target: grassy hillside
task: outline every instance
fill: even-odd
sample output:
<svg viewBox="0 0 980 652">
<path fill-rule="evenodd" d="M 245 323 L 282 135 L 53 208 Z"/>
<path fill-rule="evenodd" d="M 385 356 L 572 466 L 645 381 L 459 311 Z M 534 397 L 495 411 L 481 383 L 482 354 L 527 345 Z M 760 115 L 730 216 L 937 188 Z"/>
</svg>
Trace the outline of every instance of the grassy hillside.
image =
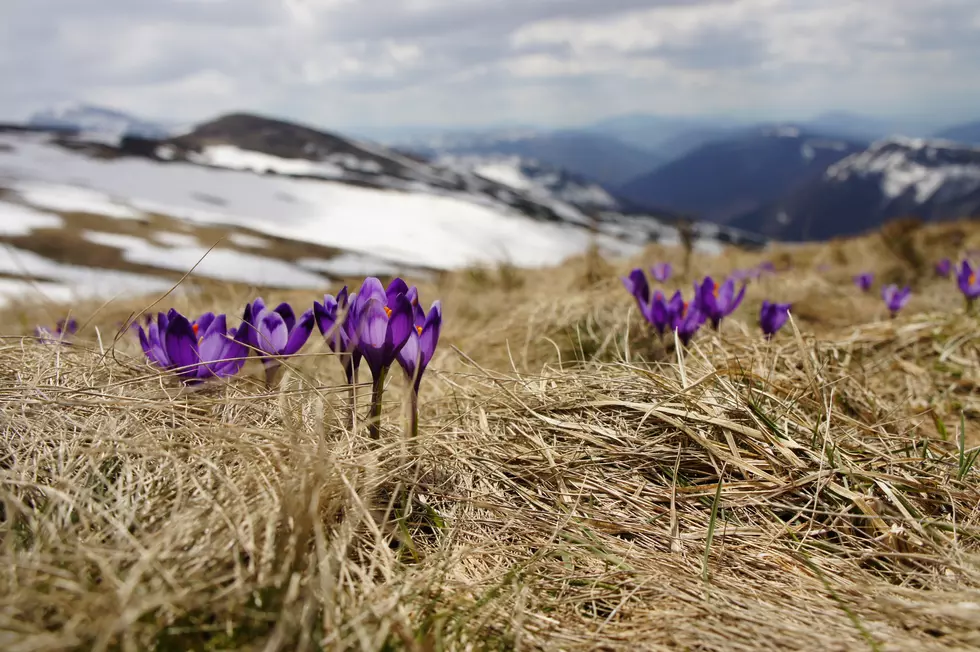
<svg viewBox="0 0 980 652">
<path fill-rule="evenodd" d="M 341 367 L 316 333 L 271 390 L 255 361 L 233 379 L 190 392 L 145 364 L 136 338 L 118 327 L 144 309 L 222 310 L 237 318 L 253 294 L 234 286 L 210 285 L 171 297 L 71 307 L 81 329 L 73 347 L 38 344 L 28 333 L 67 314 L 63 306 L 14 304 L 3 311 L 0 350 L 0 648 L 7 650 L 515 650 L 519 649 L 610 650 L 948 650 L 980 647 L 980 471 L 971 459 L 980 441 L 980 317 L 967 314 L 955 282 L 933 276 L 931 261 L 980 248 L 980 224 L 961 223 L 918 229 L 914 224 L 848 241 L 694 259 L 690 273 L 666 284 L 689 292 L 692 280 L 772 260 L 780 272 L 750 284 L 744 304 L 717 332 L 702 329 L 686 353 L 650 335 L 618 278 L 635 265 L 682 258 L 678 250 L 652 248 L 638 260 L 614 263 L 587 256 L 550 270 L 487 269 L 448 274 L 419 286 L 424 305 L 439 297 L 444 305 L 443 339 L 422 385 L 420 438 L 407 436 L 402 379 L 394 373 L 380 441 L 369 438 L 363 427 L 348 429 Z M 890 321 L 876 290 L 863 295 L 849 279 L 873 270 L 881 282 L 910 282 L 914 293 L 907 308 Z M 763 299 L 793 302 L 793 319 L 770 343 L 761 337 L 756 320 Z M 305 309 L 318 296 L 284 293 L 264 298 Z"/>
</svg>

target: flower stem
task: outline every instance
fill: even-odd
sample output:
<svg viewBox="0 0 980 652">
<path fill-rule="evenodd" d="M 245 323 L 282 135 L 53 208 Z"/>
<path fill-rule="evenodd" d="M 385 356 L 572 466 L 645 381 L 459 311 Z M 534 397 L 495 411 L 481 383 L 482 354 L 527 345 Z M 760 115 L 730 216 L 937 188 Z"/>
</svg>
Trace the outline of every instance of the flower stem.
<svg viewBox="0 0 980 652">
<path fill-rule="evenodd" d="M 384 387 L 384 381 L 387 373 L 387 369 L 382 369 L 379 373 L 377 377 L 373 379 L 372 397 L 370 414 L 369 419 L 369 436 L 373 439 L 380 439 L 380 434 L 381 412 Z"/>
<path fill-rule="evenodd" d="M 349 420 L 350 432 L 353 433 L 356 431 L 357 421 L 357 392 L 358 370 L 351 366 L 346 370 L 349 388 Z"/>
<path fill-rule="evenodd" d="M 275 385 L 276 377 L 281 365 L 278 361 L 267 361 L 264 365 L 266 386 L 270 391 Z"/>
<path fill-rule="evenodd" d="M 418 436 L 418 394 L 414 389 L 410 389 L 410 408 L 411 412 L 410 417 L 410 421 L 411 435 L 413 442 L 417 442 Z"/>
</svg>

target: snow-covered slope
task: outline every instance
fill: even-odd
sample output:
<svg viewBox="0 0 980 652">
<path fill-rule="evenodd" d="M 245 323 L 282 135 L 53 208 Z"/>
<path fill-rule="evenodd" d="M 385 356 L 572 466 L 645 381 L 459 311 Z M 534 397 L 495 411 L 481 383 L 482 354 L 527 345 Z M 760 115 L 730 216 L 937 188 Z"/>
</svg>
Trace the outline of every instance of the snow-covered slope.
<svg viewBox="0 0 980 652">
<path fill-rule="evenodd" d="M 879 226 L 885 220 L 897 217 L 915 216 L 925 220 L 941 220 L 980 215 L 980 149 L 945 141 L 894 137 L 876 142 L 865 150 L 851 155 L 828 167 L 824 174 L 760 210 L 742 216 L 734 224 L 776 237 L 791 239 L 825 238 L 856 233 Z"/>
<path fill-rule="evenodd" d="M 52 145 L 41 137 L 0 136 L 12 150 L 0 150 L 0 179 L 24 201 L 37 207 L 69 212 L 76 199 L 80 210 L 122 217 L 142 213 L 158 213 L 194 222 L 246 226 L 260 233 L 316 243 L 410 265 L 445 268 L 509 260 L 518 265 L 548 265 L 586 248 L 588 231 L 568 223 L 532 220 L 500 203 L 471 201 L 445 194 L 384 190 L 316 179 L 263 175 L 232 169 L 218 169 L 187 162 L 162 163 L 141 158 L 98 159 Z M 616 241 L 608 238 L 608 245 L 622 249 Z M 107 210 L 96 208 L 97 198 Z"/>
<path fill-rule="evenodd" d="M 562 171 L 497 162 L 474 166 L 468 163 L 440 164 L 383 147 L 258 116 L 234 114 L 164 140 L 127 136 L 116 144 L 53 133 L 0 130 L 0 213 L 11 213 L 10 223 L 29 213 L 37 229 L 11 227 L 11 235 L 0 234 L 0 241 L 35 254 L 66 251 L 57 224 L 79 241 L 67 250 L 67 258 L 49 263 L 89 264 L 134 274 L 157 273 L 169 280 L 196 265 L 192 276 L 274 287 L 325 287 L 339 275 L 442 269 L 506 262 L 520 266 L 552 265 L 583 251 L 595 241 L 609 255 L 631 254 L 650 241 L 679 242 L 678 231 L 662 217 L 627 211 L 597 185 L 578 182 Z M 723 241 L 757 243 L 732 230 L 695 224 L 698 249 L 718 252 Z M 66 274 L 30 273 L 22 275 L 48 284 L 66 284 Z M 61 244 L 59 249 L 46 246 L 47 233 Z M 222 242 L 208 253 L 219 232 Z M 80 254 L 93 247 L 99 252 L 88 256 Z"/>
<path fill-rule="evenodd" d="M 35 127 L 60 129 L 77 131 L 89 138 L 95 138 L 112 142 L 126 135 L 157 139 L 169 137 L 174 130 L 163 125 L 139 118 L 117 110 L 73 101 L 36 112 L 30 117 L 28 124 Z"/>
<path fill-rule="evenodd" d="M 522 192 L 542 201 L 557 199 L 584 209 L 621 210 L 620 203 L 601 186 L 573 175 L 564 170 L 532 160 L 527 160 L 515 155 L 456 155 L 446 154 L 435 159 L 436 163 L 446 167 L 463 170 Z"/>
<path fill-rule="evenodd" d="M 853 176 L 877 182 L 884 198 L 889 201 L 908 196 L 918 205 L 929 203 L 941 190 L 944 198 L 962 197 L 980 189 L 980 148 L 965 147 L 950 141 L 896 138 L 877 142 L 863 152 L 851 156 L 828 168 L 825 177 L 832 182 L 845 182 Z"/>
<path fill-rule="evenodd" d="M 40 235 L 21 246 L 19 239 L 36 229 L 58 230 L 63 219 L 69 229 L 76 214 L 101 216 L 122 223 L 147 222 L 164 215 L 192 228 L 219 225 L 344 252 L 344 256 L 308 256 L 290 261 L 221 246 L 208 253 L 211 241 L 194 245 L 185 234 L 173 233 L 153 243 L 144 238 L 112 234 L 110 228 L 85 234 L 85 242 L 118 250 L 120 261 L 146 268 L 186 272 L 204 258 L 194 271 L 195 277 L 243 282 L 259 286 L 327 288 L 332 276 L 353 273 L 390 273 L 397 270 L 458 267 L 506 260 L 521 266 L 549 265 L 586 250 L 591 240 L 589 230 L 569 222 L 532 219 L 501 202 L 481 201 L 447 193 L 385 189 L 317 179 L 263 174 L 190 162 L 163 162 L 137 157 L 103 158 L 59 146 L 44 134 L 0 134 L 0 226 L 0 240 L 18 244 L 0 247 L 0 273 L 34 279 L 30 284 L 4 281 L 0 294 L 11 295 L 40 291 L 53 300 L 100 290 L 113 294 L 128 287 L 135 291 L 163 291 L 171 281 L 147 282 L 147 275 L 121 272 L 110 267 L 85 271 L 22 248 L 37 245 Z M 598 236 L 608 254 L 632 253 L 641 245 L 620 234 Z M 231 244 L 255 246 L 263 241 L 253 236 Z"/>
</svg>

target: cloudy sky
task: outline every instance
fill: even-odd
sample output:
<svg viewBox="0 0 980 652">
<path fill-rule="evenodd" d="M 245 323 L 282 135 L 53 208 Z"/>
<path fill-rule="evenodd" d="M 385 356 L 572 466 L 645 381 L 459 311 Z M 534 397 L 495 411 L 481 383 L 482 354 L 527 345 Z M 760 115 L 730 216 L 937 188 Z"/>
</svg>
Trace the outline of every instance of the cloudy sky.
<svg viewBox="0 0 980 652">
<path fill-rule="evenodd" d="M 0 11 L 0 119 L 20 118 L 55 101 L 82 100 L 121 108 L 151 117 L 190 122 L 230 110 L 259 111 L 330 127 L 406 124 L 477 125 L 509 122 L 564 126 L 622 113 L 709 114 L 795 118 L 835 109 L 899 116 L 928 115 L 941 122 L 980 118 L 980 0 L 1 0 Z"/>
</svg>

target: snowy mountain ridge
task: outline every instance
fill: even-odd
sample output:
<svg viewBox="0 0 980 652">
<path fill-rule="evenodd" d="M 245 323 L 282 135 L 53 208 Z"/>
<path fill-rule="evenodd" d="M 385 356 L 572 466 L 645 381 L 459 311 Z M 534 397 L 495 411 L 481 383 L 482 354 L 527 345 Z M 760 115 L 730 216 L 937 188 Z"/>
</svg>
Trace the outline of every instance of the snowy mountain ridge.
<svg viewBox="0 0 980 652">
<path fill-rule="evenodd" d="M 911 192 L 916 203 L 922 204 L 928 202 L 939 192 L 945 197 L 965 195 L 980 189 L 980 148 L 961 145 L 950 141 L 900 137 L 885 139 L 875 142 L 866 150 L 843 159 L 828 168 L 825 174 L 826 179 L 840 182 L 847 181 L 852 175 L 864 178 L 875 177 L 879 178 L 882 195 L 887 200 L 895 199 Z"/>
<path fill-rule="evenodd" d="M 878 141 L 829 165 L 822 174 L 792 189 L 788 194 L 733 220 L 731 225 L 781 239 L 806 240 L 853 235 L 878 227 L 887 220 L 911 216 L 927 221 L 947 220 L 980 216 L 980 148 L 939 139 L 889 137 Z"/>
<path fill-rule="evenodd" d="M 27 124 L 34 127 L 60 129 L 77 131 L 91 139 L 105 140 L 112 142 L 124 136 L 135 136 L 147 138 L 168 138 L 178 129 L 135 117 L 122 111 L 80 102 L 65 102 L 36 112 L 30 117 Z"/>
<path fill-rule="evenodd" d="M 620 202 L 598 184 L 577 177 L 561 169 L 515 155 L 463 155 L 443 154 L 434 160 L 435 164 L 454 169 L 462 170 L 529 194 L 539 200 L 558 199 L 580 207 L 605 210 L 621 210 Z"/>
</svg>

